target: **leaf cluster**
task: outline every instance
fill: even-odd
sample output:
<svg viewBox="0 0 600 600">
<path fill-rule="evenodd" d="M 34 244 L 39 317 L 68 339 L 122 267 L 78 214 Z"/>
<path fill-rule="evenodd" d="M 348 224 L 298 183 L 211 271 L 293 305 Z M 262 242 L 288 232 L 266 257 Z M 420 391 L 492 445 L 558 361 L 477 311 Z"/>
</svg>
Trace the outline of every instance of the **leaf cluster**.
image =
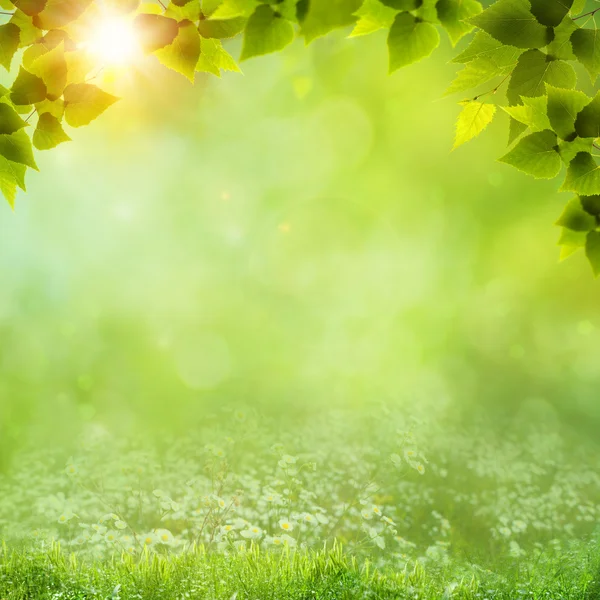
<svg viewBox="0 0 600 600">
<path fill-rule="evenodd" d="M 476 0 L 366 0 L 357 14 L 359 18 L 353 33 L 362 34 L 384 27 L 389 28 L 388 41 L 390 72 L 428 56 L 440 42 L 439 29 L 445 29 L 453 46 L 466 34 L 474 33 L 466 46 L 452 60 L 461 67 L 445 94 L 470 95 L 459 102 L 461 109 L 456 125 L 455 148 L 476 137 L 501 113 L 508 114 L 509 134 L 509 150 L 500 160 L 536 178 L 552 179 L 565 172 L 561 189 L 575 194 L 557 223 L 563 229 L 559 241 L 563 258 L 583 247 L 596 275 L 600 275 L 600 168 L 595 151 L 600 149 L 600 92 L 593 92 L 600 70 L 600 33 L 596 25 L 595 16 L 600 7 L 586 11 L 586 0 L 495 0 L 484 5 Z"/>
<path fill-rule="evenodd" d="M 510 149 L 500 160 L 536 178 L 553 178 L 566 171 L 562 189 L 575 194 L 557 223 L 564 229 L 559 242 L 565 256 L 584 247 L 596 274 L 600 274 L 600 170 L 594 150 L 600 135 L 600 92 L 590 94 L 600 73 L 600 37 L 594 18 L 600 7 L 585 13 L 586 0 L 493 0 L 485 6 L 477 0 L 158 0 L 149 3 L 138 0 L 0 0 L 0 8 L 7 21 L 0 26 L 0 62 L 9 72 L 18 55 L 20 62 L 11 88 L 0 87 L 0 190 L 13 206 L 17 188 L 25 189 L 26 168 L 37 169 L 33 149 L 46 150 L 70 139 L 64 126 L 79 127 L 90 123 L 118 99 L 93 83 L 98 66 L 86 46 L 86 36 L 106 10 L 117 11 L 132 22 L 142 49 L 192 81 L 199 70 L 220 76 L 222 70 L 240 70 L 235 60 L 222 46 L 228 38 L 242 37 L 241 61 L 283 49 L 300 34 L 307 43 L 340 27 L 352 26 L 351 38 L 387 29 L 390 73 L 429 56 L 440 43 L 440 30 L 445 31 L 453 45 L 472 32 L 471 40 L 453 60 L 461 67 L 446 94 L 464 94 L 456 128 L 455 148 L 479 135 L 501 112 L 508 115 Z"/>
<path fill-rule="evenodd" d="M 462 100 L 456 128 L 455 148 L 479 135 L 500 112 L 508 114 L 509 150 L 499 160 L 539 179 L 552 179 L 564 173 L 561 190 L 575 193 L 556 224 L 563 228 L 559 241 L 563 259 L 583 247 L 596 275 L 600 274 L 600 171 L 595 153 L 600 132 L 600 93 L 593 92 L 600 70 L 600 36 L 594 18 L 598 8 L 587 11 L 585 0 L 496 0 L 479 13 L 465 20 L 477 29 L 470 42 L 452 61 L 462 66 L 446 93 L 472 94 L 467 100 Z"/>
</svg>

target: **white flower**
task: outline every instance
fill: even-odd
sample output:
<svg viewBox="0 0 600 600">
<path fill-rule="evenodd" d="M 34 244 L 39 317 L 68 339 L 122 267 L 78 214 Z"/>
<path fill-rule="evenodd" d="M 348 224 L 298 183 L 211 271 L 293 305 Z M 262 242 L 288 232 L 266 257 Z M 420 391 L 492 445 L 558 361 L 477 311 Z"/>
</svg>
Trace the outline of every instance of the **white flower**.
<svg viewBox="0 0 600 600">
<path fill-rule="evenodd" d="M 250 524 L 249 522 L 244 519 L 240 518 L 237 518 L 233 523 L 234 528 L 239 530 L 242 529 L 247 528 Z"/>
<path fill-rule="evenodd" d="M 319 523 L 322 524 L 328 524 L 329 522 L 329 520 L 325 513 L 319 512 L 317 512 L 316 514 L 316 518 Z"/>
<path fill-rule="evenodd" d="M 258 527 L 251 527 L 247 529 L 240 532 L 240 535 L 245 538 L 250 539 L 258 539 L 263 536 L 263 531 Z"/>
<path fill-rule="evenodd" d="M 74 476 L 78 474 L 78 469 L 76 465 L 72 463 L 69 463 L 65 468 L 65 473 L 69 476 Z"/>
<path fill-rule="evenodd" d="M 63 513 L 58 517 L 57 522 L 60 524 L 66 524 L 70 521 L 75 517 L 74 513 L 73 513 L 69 511 Z"/>
<path fill-rule="evenodd" d="M 365 509 L 367 508 L 363 509 L 362 508 L 361 513 L 362 517 L 366 520 L 371 520 L 373 517 L 373 511 L 370 509 Z"/>
<path fill-rule="evenodd" d="M 268 536 L 266 537 L 265 538 L 265 543 L 269 545 L 277 546 L 281 546 L 285 544 L 281 536 Z"/>
<path fill-rule="evenodd" d="M 512 526 L 512 530 L 516 533 L 520 533 L 524 532 L 527 528 L 527 523 L 526 523 L 522 520 L 516 519 L 518 520 L 513 521 Z"/>
<path fill-rule="evenodd" d="M 418 453 L 417 452 L 414 448 L 409 448 L 404 450 L 404 457 L 407 462 L 411 462 L 412 461 L 416 458 Z"/>
<path fill-rule="evenodd" d="M 281 461 L 282 462 L 288 465 L 292 465 L 296 463 L 297 462 L 297 458 L 291 455 L 286 454 L 282 456 Z"/>
<path fill-rule="evenodd" d="M 95 523 L 91 525 L 91 528 L 97 533 L 101 535 L 105 534 L 107 530 L 106 526 L 99 524 Z"/>
<path fill-rule="evenodd" d="M 112 520 L 117 520 L 120 518 L 114 513 L 107 513 L 100 518 L 98 522 L 101 523 Z"/>
<path fill-rule="evenodd" d="M 293 531 L 294 527 L 292 522 L 286 519 L 282 519 L 280 520 L 279 521 L 279 525 L 282 530 L 287 531 Z"/>
<path fill-rule="evenodd" d="M 281 501 L 281 497 L 279 494 L 275 493 L 270 493 L 265 496 L 265 501 L 269 503 L 278 503 Z"/>
<path fill-rule="evenodd" d="M 116 542 L 118 538 L 116 533 L 112 531 L 107 531 L 104 537 L 105 540 L 110 543 L 114 543 Z"/>
<path fill-rule="evenodd" d="M 292 537 L 286 534 L 284 534 L 280 536 L 283 543 L 285 545 L 289 547 L 293 547 L 296 546 L 296 540 Z"/>
<path fill-rule="evenodd" d="M 169 545 L 173 545 L 175 541 L 173 535 L 169 530 L 165 529 L 157 529 L 155 531 L 157 542 L 162 544 Z"/>
<path fill-rule="evenodd" d="M 318 524 L 317 520 L 312 514 L 308 513 L 304 513 L 301 516 L 302 521 L 309 524 L 314 525 Z"/>
<path fill-rule="evenodd" d="M 246 414 L 244 411 L 240 410 L 236 410 L 234 413 L 234 418 L 239 422 L 244 422 L 246 419 Z"/>
<path fill-rule="evenodd" d="M 511 540 L 509 544 L 509 555 L 515 558 L 518 558 L 525 555 L 526 553 L 519 545 L 516 541 L 512 540 Z"/>
</svg>

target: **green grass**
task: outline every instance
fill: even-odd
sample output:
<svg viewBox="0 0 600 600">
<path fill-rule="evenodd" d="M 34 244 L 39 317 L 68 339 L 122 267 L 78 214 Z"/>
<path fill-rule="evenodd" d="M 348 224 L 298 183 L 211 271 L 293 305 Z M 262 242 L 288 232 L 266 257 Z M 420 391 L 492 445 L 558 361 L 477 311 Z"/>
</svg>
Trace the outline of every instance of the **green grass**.
<svg viewBox="0 0 600 600">
<path fill-rule="evenodd" d="M 279 427 L 252 413 L 236 419 L 228 411 L 188 437 L 162 438 L 160 446 L 149 440 L 121 440 L 104 432 L 97 439 L 89 435 L 73 455 L 31 450 L 15 454 L 11 469 L 0 478 L 0 592 L 0 600 L 50 599 L 263 600 L 386 598 L 437 600 L 467 599 L 600 600 L 600 545 L 597 447 L 562 436 L 532 432 L 494 437 L 491 427 L 472 431 L 469 438 L 447 425 L 441 437 L 433 419 L 406 434 L 403 414 L 372 415 L 365 429 L 361 413 L 353 412 L 326 414 L 283 434 Z M 335 423 L 336 436 L 330 436 L 331 423 Z"/>
<path fill-rule="evenodd" d="M 5 546 L 0 557 L 0 598 L 5 600 L 46 599 L 182 599 L 186 598 L 214 600 L 249 599 L 263 600 L 346 599 L 362 598 L 385 599 L 390 598 L 432 599 L 506 599 L 510 598 L 594 600 L 600 597 L 600 589 L 595 581 L 600 562 L 599 548 L 594 544 L 576 544 L 567 552 L 555 557 L 540 555 L 536 561 L 501 565 L 502 574 L 465 564 L 454 563 L 430 568 L 418 564 L 402 571 L 378 571 L 369 561 L 361 563 L 343 552 L 340 546 L 320 551 L 286 551 L 279 553 L 260 551 L 257 546 L 245 552 L 229 554 L 197 552 L 165 556 L 147 554 L 138 560 L 117 556 L 101 562 L 83 562 L 54 546 L 46 552 L 12 551 Z"/>
</svg>

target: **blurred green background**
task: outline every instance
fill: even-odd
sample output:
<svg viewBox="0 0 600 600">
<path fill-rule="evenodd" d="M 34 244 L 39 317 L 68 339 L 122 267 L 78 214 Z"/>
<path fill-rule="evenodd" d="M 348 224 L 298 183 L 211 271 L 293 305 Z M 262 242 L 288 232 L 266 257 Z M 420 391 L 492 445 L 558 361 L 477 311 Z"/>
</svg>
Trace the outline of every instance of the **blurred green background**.
<svg viewBox="0 0 600 600">
<path fill-rule="evenodd" d="M 458 421 L 483 414 L 515 422 L 561 422 L 593 436 L 598 425 L 599 290 L 582 254 L 559 264 L 555 221 L 569 196 L 556 193 L 557 182 L 537 182 L 496 161 L 506 145 L 506 122 L 502 115 L 483 137 L 451 154 L 456 99 L 441 98 L 456 69 L 448 42 L 429 60 L 388 76 L 385 33 L 345 40 L 343 32 L 305 47 L 299 40 L 281 54 L 243 63 L 244 75 L 228 73 L 220 80 L 199 77 L 195 87 L 152 62 L 118 84 L 123 100 L 90 127 L 72 132 L 74 142 L 39 156 L 40 173 L 30 176 L 28 194 L 20 196 L 15 213 L 0 202 L 0 456 L 5 463 L 13 449 L 24 443 L 65 444 L 91 419 L 118 431 L 181 431 L 200 423 L 212 406 L 251 404 L 292 424 L 330 406 L 376 407 L 380 402 L 414 405 L 425 402 Z"/>
</svg>

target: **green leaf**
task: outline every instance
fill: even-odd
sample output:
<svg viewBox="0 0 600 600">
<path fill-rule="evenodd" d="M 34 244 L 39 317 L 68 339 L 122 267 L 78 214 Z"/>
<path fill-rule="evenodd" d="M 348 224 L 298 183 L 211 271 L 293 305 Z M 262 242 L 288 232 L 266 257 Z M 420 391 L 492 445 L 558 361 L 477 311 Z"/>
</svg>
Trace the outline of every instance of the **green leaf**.
<svg viewBox="0 0 600 600">
<path fill-rule="evenodd" d="M 473 29 L 473 25 L 466 20 L 482 12 L 482 7 L 480 2 L 476 0 L 439 0 L 436 4 L 437 14 L 441 23 L 447 31 L 453 46 L 465 35 Z"/>
<path fill-rule="evenodd" d="M 502 162 L 509 164 L 522 171 L 537 178 L 550 179 L 555 177 L 559 173 L 561 166 L 561 160 L 557 150 L 557 137 L 555 133 L 549 130 L 533 133 L 520 140 L 514 148 L 499 160 Z"/>
<path fill-rule="evenodd" d="M 258 4 L 257 0 L 222 0 L 219 6 L 213 11 L 209 10 L 204 14 L 210 14 L 211 18 L 224 20 L 242 17 L 249 17 L 255 10 Z M 206 10 L 203 3 L 202 10 Z"/>
<path fill-rule="evenodd" d="M 541 24 L 550 27 L 555 27 L 559 25 L 567 15 L 573 4 L 573 0 L 530 0 L 532 13 Z"/>
<path fill-rule="evenodd" d="M 191 21 L 183 21 L 180 25 L 178 35 L 170 45 L 155 51 L 155 55 L 162 64 L 175 71 L 182 74 L 193 83 L 197 64 L 200 56 L 201 47 L 200 44 L 200 36 L 196 27 Z"/>
<path fill-rule="evenodd" d="M 547 115 L 547 96 L 540 96 L 535 98 L 521 97 L 522 104 L 505 107 L 501 107 L 515 120 L 529 128 L 532 132 L 541 131 L 548 129 L 553 129 Z"/>
<path fill-rule="evenodd" d="M 564 163 L 568 166 L 575 156 L 581 152 L 591 152 L 592 148 L 593 140 L 589 138 L 582 138 L 576 137 L 573 141 L 568 141 L 560 140 L 558 145 L 559 147 L 559 153 Z"/>
<path fill-rule="evenodd" d="M 573 52 L 577 59 L 585 68 L 588 72 L 593 84 L 600 73 L 600 32 L 595 29 L 578 29 L 574 31 L 570 38 L 572 46 Z"/>
<path fill-rule="evenodd" d="M 575 90 L 558 88 L 547 84 L 546 87 L 548 97 L 547 110 L 547 115 L 552 127 L 559 137 L 565 140 L 574 138 L 575 134 L 575 119 L 584 106 L 590 102 L 590 98 L 582 92 Z"/>
<path fill-rule="evenodd" d="M 167 17 L 173 18 L 179 22 L 185 21 L 198 22 L 200 18 L 201 10 L 200 0 L 188 0 L 183 2 L 180 0 L 172 0 L 164 14 Z"/>
<path fill-rule="evenodd" d="M 525 52 L 519 57 L 517 65 L 513 71 L 508 87 L 507 97 L 512 105 L 518 103 L 520 96 L 535 97 L 545 94 L 545 82 L 557 87 L 569 89 L 574 87 L 576 83 L 576 74 L 572 67 L 566 62 L 559 60 L 555 60 L 539 50 L 533 49 Z"/>
<path fill-rule="evenodd" d="M 105 92 L 93 84 L 80 83 L 68 85 L 64 92 L 65 108 L 65 118 L 68 124 L 74 127 L 80 127 L 88 124 L 96 118 L 119 99 Z"/>
<path fill-rule="evenodd" d="M 575 130 L 578 136 L 585 138 L 596 138 L 600 137 L 600 93 L 599 91 L 590 103 L 585 106 L 577 116 L 575 123 Z"/>
<path fill-rule="evenodd" d="M 53 148 L 64 142 L 71 141 L 71 139 L 64 131 L 60 122 L 56 117 L 49 113 L 42 113 L 39 118 L 36 129 L 33 135 L 33 145 L 39 150 L 45 150 Z"/>
<path fill-rule="evenodd" d="M 25 175 L 27 168 L 25 165 L 9 161 L 0 155 L 0 190 L 13 209 L 16 198 L 17 186 L 25 191 Z"/>
<path fill-rule="evenodd" d="M 33 154 L 32 144 L 30 139 L 22 128 L 20 130 L 10 135 L 0 135 L 0 155 L 10 161 L 21 164 L 34 169 L 38 170 Z"/>
<path fill-rule="evenodd" d="M 488 104 L 474 101 L 460 103 L 463 107 L 457 121 L 454 149 L 465 143 L 480 134 L 492 121 L 496 112 L 496 106 L 492 104 Z"/>
<path fill-rule="evenodd" d="M 566 17 L 559 26 L 554 29 L 555 36 L 553 41 L 547 46 L 546 51 L 547 54 L 555 58 L 563 60 L 576 60 L 572 47 L 571 38 L 573 32 L 580 28 L 578 26 L 571 18 Z"/>
<path fill-rule="evenodd" d="M 220 41 L 216 39 L 207 39 L 201 38 L 201 54 L 195 70 L 208 72 L 218 77 L 221 75 L 221 70 L 239 72 L 240 70 L 234 59 L 224 50 Z"/>
<path fill-rule="evenodd" d="M 151 14 L 138 14 L 134 20 L 134 24 L 140 45 L 146 53 L 150 53 L 169 45 L 174 41 L 179 32 L 178 21 L 161 15 Z"/>
<path fill-rule="evenodd" d="M 284 18 L 293 23 L 300 23 L 301 21 L 298 13 L 302 11 L 299 7 L 299 0 L 275 0 L 269 2 L 278 13 Z"/>
<path fill-rule="evenodd" d="M 0 163 L 6 161 L 6 165 L 2 164 L 2 169 L 8 171 L 14 179 L 17 185 L 21 190 L 26 191 L 25 177 L 27 170 L 27 166 L 20 163 L 12 162 L 0 157 Z"/>
<path fill-rule="evenodd" d="M 422 0 L 381 0 L 384 5 L 393 9 L 401 11 L 408 11 L 415 10 L 423 4 Z"/>
<path fill-rule="evenodd" d="M 577 15 L 581 13 L 586 8 L 587 0 L 574 0 L 571 11 L 572 16 L 573 15 Z"/>
<path fill-rule="evenodd" d="M 20 47 L 28 46 L 34 43 L 43 36 L 43 31 L 33 24 L 33 18 L 28 16 L 20 10 L 16 10 L 10 20 L 10 23 L 18 27 L 20 31 Z"/>
<path fill-rule="evenodd" d="M 241 56 L 241 60 L 245 60 L 255 56 L 271 53 L 282 49 L 293 41 L 294 37 L 294 29 L 293 24 L 283 18 L 270 7 L 267 5 L 260 5 L 249 19 L 245 29 Z"/>
<path fill-rule="evenodd" d="M 396 14 L 396 10 L 384 5 L 378 0 L 365 0 L 359 9 L 355 14 L 358 20 L 349 37 L 356 37 L 369 34 L 384 28 L 390 28 L 393 23 Z"/>
<path fill-rule="evenodd" d="M 564 260 L 585 246 L 587 236 L 587 232 L 575 232 L 569 229 L 563 228 L 560 237 L 558 241 L 558 245 L 561 246 L 560 261 Z"/>
<path fill-rule="evenodd" d="M 356 22 L 356 18 L 355 14 L 362 4 L 362 0 L 310 0 L 308 11 L 302 22 L 302 31 L 307 43 L 338 28 L 352 25 Z"/>
<path fill-rule="evenodd" d="M 18 26 L 13 23 L 7 23 L 0 26 L 0 63 L 6 70 L 10 70 L 12 59 L 19 47 L 20 43 L 20 30 Z"/>
<path fill-rule="evenodd" d="M 593 157 L 589 152 L 579 152 L 571 161 L 568 167 L 565 181 L 561 187 L 561 191 L 571 191 L 583 196 L 600 195 L 600 170 Z"/>
<path fill-rule="evenodd" d="M 58 46 L 44 53 L 31 63 L 29 70 L 43 81 L 46 87 L 46 95 L 48 99 L 55 100 L 61 96 L 67 83 L 67 64 L 65 59 L 64 44 L 61 42 Z"/>
<path fill-rule="evenodd" d="M 77 20 L 85 11 L 94 0 L 47 0 L 44 10 L 34 17 L 34 22 L 38 28 L 47 31 L 61 28 Z"/>
<path fill-rule="evenodd" d="M 510 71 L 510 67 L 498 68 L 491 60 L 484 58 L 480 58 L 469 62 L 458 73 L 456 77 L 446 91 L 444 95 L 449 95 L 455 93 L 471 89 L 483 84 L 495 78 L 506 74 Z"/>
<path fill-rule="evenodd" d="M 539 23 L 531 12 L 528 0 L 498 0 L 481 13 L 470 19 L 471 23 L 479 27 L 496 39 L 503 43 L 521 48 L 542 48 L 551 42 L 553 38 L 553 31 Z"/>
<path fill-rule="evenodd" d="M 30 105 L 41 101 L 46 98 L 46 86 L 41 78 L 27 71 L 21 67 L 18 75 L 11 89 L 11 101 L 16 105 Z"/>
<path fill-rule="evenodd" d="M 203 19 L 199 21 L 198 30 L 202 37 L 207 38 L 225 39 L 234 37 L 244 30 L 247 23 L 247 18 L 243 17 L 238 17 L 230 19 Z"/>
<path fill-rule="evenodd" d="M 13 5 L 30 17 L 38 14 L 45 8 L 46 4 L 46 0 L 13 0 Z"/>
<path fill-rule="evenodd" d="M 433 23 L 439 23 L 438 12 L 437 14 L 436 4 L 437 0 L 421 0 L 419 8 L 415 12 L 416 16 L 426 22 Z"/>
<path fill-rule="evenodd" d="M 511 117 L 509 120 L 509 128 L 508 145 L 510 145 L 523 134 L 527 130 L 527 126 L 516 119 Z"/>
<path fill-rule="evenodd" d="M 465 50 L 452 60 L 452 62 L 464 64 L 476 59 L 486 59 L 490 60 L 500 67 L 514 65 L 523 50 L 515 47 L 506 45 L 498 41 L 485 32 L 480 31 L 476 33 L 469 45 Z"/>
<path fill-rule="evenodd" d="M 397 14 L 388 36 L 389 64 L 389 72 L 391 73 L 402 67 L 418 61 L 430 55 L 439 44 L 440 40 L 438 31 L 432 24 L 423 22 L 407 12 Z"/>
<path fill-rule="evenodd" d="M 593 195 L 591 196 L 578 196 L 582 207 L 588 214 L 596 216 L 594 217 L 600 216 L 600 195 Z"/>
<path fill-rule="evenodd" d="M 14 109 L 14 108 L 4 101 L 0 101 L 0 134 L 10 134 L 14 133 L 20 129 L 24 128 L 27 124 Z"/>
<path fill-rule="evenodd" d="M 592 267 L 595 277 L 600 276 L 600 232 L 594 231 L 590 231 L 587 235 L 585 249 L 586 255 Z"/>
<path fill-rule="evenodd" d="M 597 222 L 596 218 L 584 210 L 579 197 L 575 195 L 567 204 L 563 212 L 557 221 L 556 225 L 564 227 L 573 231 L 581 232 L 585 232 L 593 230 L 597 227 Z"/>
</svg>

